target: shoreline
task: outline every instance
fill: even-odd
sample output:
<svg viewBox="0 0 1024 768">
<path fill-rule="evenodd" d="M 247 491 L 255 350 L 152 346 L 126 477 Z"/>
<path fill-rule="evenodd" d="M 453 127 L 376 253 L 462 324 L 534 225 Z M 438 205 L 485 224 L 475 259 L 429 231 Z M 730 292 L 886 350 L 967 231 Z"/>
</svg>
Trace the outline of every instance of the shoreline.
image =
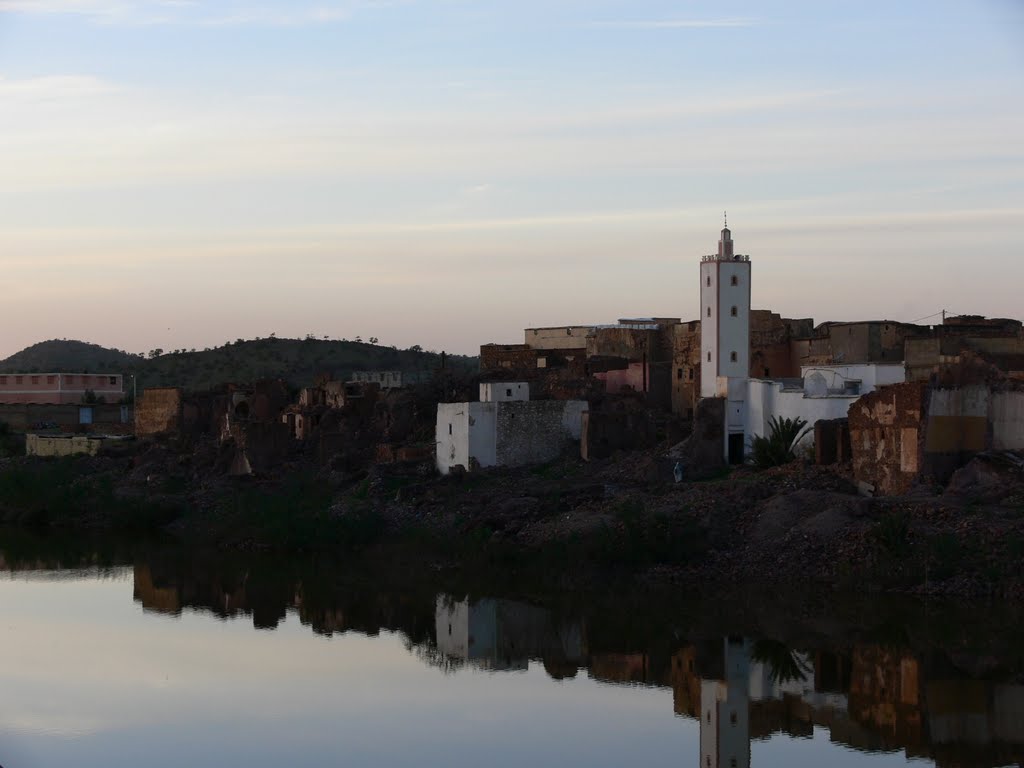
<svg viewBox="0 0 1024 768">
<path fill-rule="evenodd" d="M 134 456 L 51 459 L 16 458 L 0 461 L 0 523 L 40 531 L 84 531 L 105 535 L 168 534 L 177 541 L 218 551 L 314 554 L 340 558 L 389 558 L 408 570 L 463 572 L 490 566 L 534 580 L 580 587 L 619 578 L 641 585 L 680 587 L 712 582 L 722 586 L 783 585 L 863 592 L 1024 599 L 1024 585 L 1019 566 L 1024 547 L 1024 495 L 1004 477 L 996 483 L 975 467 L 978 482 L 917 490 L 905 496 L 874 498 L 861 497 L 843 467 L 823 468 L 798 462 L 765 471 L 742 467 L 708 478 L 673 482 L 670 462 L 654 453 L 633 453 L 589 464 L 569 458 L 545 465 L 439 477 L 425 464 L 385 465 L 349 474 L 294 463 L 265 478 L 226 478 L 200 449 L 187 457 L 150 445 Z"/>
</svg>

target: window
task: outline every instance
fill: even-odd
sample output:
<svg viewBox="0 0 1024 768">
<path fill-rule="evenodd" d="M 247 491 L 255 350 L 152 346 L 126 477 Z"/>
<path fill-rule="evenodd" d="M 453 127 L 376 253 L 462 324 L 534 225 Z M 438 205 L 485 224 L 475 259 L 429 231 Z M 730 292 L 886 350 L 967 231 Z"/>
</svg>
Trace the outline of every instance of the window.
<svg viewBox="0 0 1024 768">
<path fill-rule="evenodd" d="M 572 330 L 571 328 L 567 328 L 566 331 L 567 335 L 571 336 L 572 334 Z"/>
<path fill-rule="evenodd" d="M 511 388 L 507 388 L 506 391 L 506 395 L 507 397 L 511 397 L 512 396 L 512 392 Z"/>
<path fill-rule="evenodd" d="M 707 361 L 710 362 L 711 362 L 711 353 L 712 352 L 708 351 L 707 356 Z"/>
<path fill-rule="evenodd" d="M 736 306 L 732 306 L 734 307 L 731 307 L 731 316 L 733 317 L 737 317 L 738 315 L 738 310 Z"/>
<path fill-rule="evenodd" d="M 770 375 L 770 368 L 766 367 L 764 369 L 764 377 L 769 379 Z"/>
<path fill-rule="evenodd" d="M 34 385 L 39 384 L 40 378 L 39 376 L 32 376 L 31 379 L 31 383 Z"/>
<path fill-rule="evenodd" d="M 56 376 L 52 375 L 48 375 L 50 376 L 47 376 L 47 383 L 48 385 L 56 383 Z"/>
<path fill-rule="evenodd" d="M 737 286 L 738 284 L 738 277 L 734 274 L 731 278 L 731 285 L 733 286 Z"/>
<path fill-rule="evenodd" d="M 0 376 L 0 385 L 6 385 L 8 382 L 8 377 L 6 376 Z"/>
<path fill-rule="evenodd" d="M 689 379 L 692 381 L 694 378 L 694 369 L 690 367 L 688 374 Z"/>
<path fill-rule="evenodd" d="M 706 282 L 707 287 L 710 287 L 711 285 L 711 277 L 707 275 Z"/>
<path fill-rule="evenodd" d="M 109 379 L 109 384 L 114 387 L 117 383 L 117 377 L 115 376 L 110 376 Z"/>
<path fill-rule="evenodd" d="M 712 307 L 708 306 L 706 311 L 707 317 L 711 318 L 711 308 Z"/>
<path fill-rule="evenodd" d="M 730 361 L 733 362 L 737 362 L 738 359 L 737 352 L 734 351 L 730 353 Z"/>
<path fill-rule="evenodd" d="M 23 382 L 23 376 L 16 376 L 15 379 L 15 383 L 18 384 L 22 384 Z"/>
<path fill-rule="evenodd" d="M 738 717 L 737 719 L 737 714 L 736 712 L 732 712 L 730 716 L 730 722 L 733 726 L 737 725 Z"/>
<path fill-rule="evenodd" d="M 449 424 L 449 435 L 451 436 L 453 433 L 453 429 L 452 424 Z"/>
<path fill-rule="evenodd" d="M 681 368 L 677 369 L 677 380 L 682 380 L 683 378 L 683 370 L 684 369 Z"/>
</svg>

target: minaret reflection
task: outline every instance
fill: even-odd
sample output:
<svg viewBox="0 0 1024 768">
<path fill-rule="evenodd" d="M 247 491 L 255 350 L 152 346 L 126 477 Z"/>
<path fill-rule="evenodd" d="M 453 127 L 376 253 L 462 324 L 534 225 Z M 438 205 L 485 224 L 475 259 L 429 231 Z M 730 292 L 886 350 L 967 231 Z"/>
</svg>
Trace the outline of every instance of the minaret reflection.
<svg viewBox="0 0 1024 768">
<path fill-rule="evenodd" d="M 730 637 L 724 640 L 721 679 L 702 679 L 701 686 L 700 750 L 701 756 L 700 765 L 706 768 L 748 768 L 750 764 L 750 697 L 749 693 L 751 645 L 748 640 Z"/>
</svg>

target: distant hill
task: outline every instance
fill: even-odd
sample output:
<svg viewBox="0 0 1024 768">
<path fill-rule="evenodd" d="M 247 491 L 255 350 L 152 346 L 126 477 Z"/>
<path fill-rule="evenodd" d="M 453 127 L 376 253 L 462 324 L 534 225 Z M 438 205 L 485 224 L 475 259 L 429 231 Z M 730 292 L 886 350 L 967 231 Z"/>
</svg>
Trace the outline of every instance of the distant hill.
<svg viewBox="0 0 1024 768">
<path fill-rule="evenodd" d="M 327 373 L 339 379 L 349 378 L 353 372 L 365 370 L 397 370 L 412 374 L 428 374 L 441 366 L 441 354 L 414 347 L 404 350 L 362 342 L 308 339 L 265 339 L 239 341 L 205 351 L 173 351 L 148 358 L 77 341 L 49 341 L 34 345 L 0 362 L 0 372 L 118 372 L 136 376 L 138 389 L 157 386 L 180 386 L 190 391 L 208 390 L 225 383 L 245 383 L 264 378 L 282 378 L 295 387 L 311 384 L 316 375 Z M 448 356 L 446 364 L 454 370 L 476 370 L 477 357 Z M 126 387 L 132 386 L 126 378 Z"/>
<path fill-rule="evenodd" d="M 106 348 L 99 345 L 80 341 L 58 340 L 51 340 L 35 344 L 19 352 L 0 362 L 0 372 L 69 372 L 100 373 L 120 371 L 138 365 L 140 357 L 124 351 Z"/>
</svg>

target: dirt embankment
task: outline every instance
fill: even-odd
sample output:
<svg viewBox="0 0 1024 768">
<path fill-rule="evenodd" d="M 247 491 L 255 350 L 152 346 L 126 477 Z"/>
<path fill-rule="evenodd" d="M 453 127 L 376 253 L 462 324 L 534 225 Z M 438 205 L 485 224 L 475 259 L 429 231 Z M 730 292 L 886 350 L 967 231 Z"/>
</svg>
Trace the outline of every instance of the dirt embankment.
<svg viewBox="0 0 1024 768">
<path fill-rule="evenodd" d="M 612 573 L 665 584 L 808 584 L 864 590 L 1024 597 L 1019 561 L 1024 551 L 1024 473 L 1013 456 L 979 457 L 958 473 L 947 488 L 918 488 L 904 497 L 868 499 L 858 495 L 847 470 L 795 464 L 761 472 L 742 467 L 712 478 L 674 481 L 671 462 L 653 453 L 634 453 L 588 464 L 571 459 L 549 465 L 438 478 L 428 465 L 387 465 L 360 472 L 341 472 L 299 460 L 281 467 L 274 477 L 234 479 L 225 476 L 216 448 L 200 445 L 185 454 L 150 444 L 133 455 L 54 462 L 20 459 L 0 464 L 0 521 L 39 526 L 113 529 L 158 527 L 226 549 L 398 552 L 405 562 L 443 569 L 482 564 L 547 574 L 553 579 L 582 582 Z"/>
</svg>

